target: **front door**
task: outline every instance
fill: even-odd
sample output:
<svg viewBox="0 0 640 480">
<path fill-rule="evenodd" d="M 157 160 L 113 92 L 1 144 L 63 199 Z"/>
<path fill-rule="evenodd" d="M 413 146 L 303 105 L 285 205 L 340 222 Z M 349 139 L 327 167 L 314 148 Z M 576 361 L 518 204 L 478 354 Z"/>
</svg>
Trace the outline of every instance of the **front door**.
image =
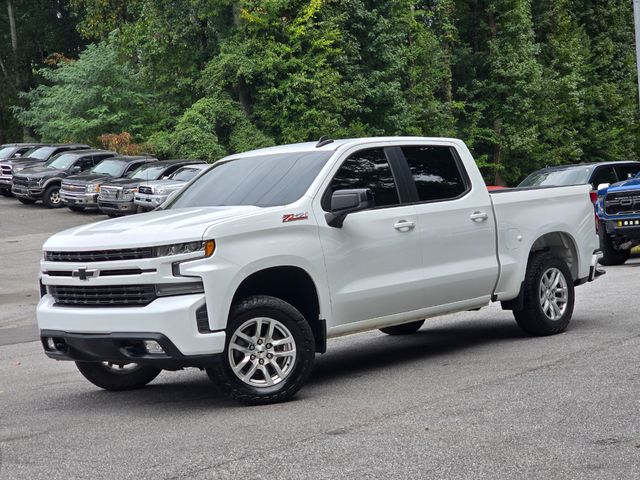
<svg viewBox="0 0 640 480">
<path fill-rule="evenodd" d="M 345 326 L 350 323 L 388 316 L 420 308 L 423 301 L 423 271 L 418 220 L 413 205 L 402 205 L 403 195 L 398 189 L 396 160 L 383 147 L 358 151 L 343 161 L 322 198 L 322 206 L 318 206 L 316 213 L 320 226 L 320 237 L 332 301 L 332 319 L 330 327 Z M 329 209 L 331 193 L 338 189 L 370 188 L 374 195 L 375 208 L 347 215 L 342 228 L 329 227 L 323 220 L 325 212 Z"/>
</svg>

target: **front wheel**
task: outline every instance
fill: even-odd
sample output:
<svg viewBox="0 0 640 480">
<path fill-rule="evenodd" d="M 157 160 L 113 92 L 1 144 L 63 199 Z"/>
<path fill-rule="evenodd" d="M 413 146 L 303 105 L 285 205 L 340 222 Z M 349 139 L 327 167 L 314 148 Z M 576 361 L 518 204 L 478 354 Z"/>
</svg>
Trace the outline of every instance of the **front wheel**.
<svg viewBox="0 0 640 480">
<path fill-rule="evenodd" d="M 60 194 L 60 185 L 52 185 L 45 190 L 42 199 L 44 205 L 48 208 L 60 208 L 64 206 L 61 199 Z"/>
<path fill-rule="evenodd" d="M 207 369 L 207 373 L 212 381 L 226 394 L 243 403 L 253 405 L 276 403 L 288 400 L 303 386 L 312 370 L 315 354 L 315 340 L 309 324 L 302 314 L 291 305 L 277 298 L 269 296 L 251 296 L 236 304 L 232 309 L 227 329 L 226 343 L 224 352 L 217 364 Z"/>
<path fill-rule="evenodd" d="M 556 334 L 565 330 L 571 320 L 575 298 L 574 286 L 571 273 L 565 261 L 548 252 L 540 252 L 530 255 L 523 287 L 523 309 L 512 311 L 517 323 L 526 333 L 539 336 Z"/>
<path fill-rule="evenodd" d="M 160 373 L 161 369 L 154 367 L 141 365 L 134 363 L 94 362 L 76 362 L 76 365 L 81 374 L 88 380 L 95 385 L 106 390 L 114 391 L 129 390 L 143 387 L 157 377 Z"/>
<path fill-rule="evenodd" d="M 621 250 L 615 248 L 611 238 L 607 233 L 604 223 L 601 223 L 599 229 L 599 235 L 600 247 L 603 253 L 603 257 L 599 260 L 602 265 L 608 266 L 623 265 L 629 258 L 631 253 L 630 249 L 626 250 Z"/>
<path fill-rule="evenodd" d="M 416 332 L 421 328 L 424 323 L 424 320 L 423 320 L 382 328 L 379 330 L 382 332 L 389 335 L 405 335 L 412 334 Z"/>
</svg>

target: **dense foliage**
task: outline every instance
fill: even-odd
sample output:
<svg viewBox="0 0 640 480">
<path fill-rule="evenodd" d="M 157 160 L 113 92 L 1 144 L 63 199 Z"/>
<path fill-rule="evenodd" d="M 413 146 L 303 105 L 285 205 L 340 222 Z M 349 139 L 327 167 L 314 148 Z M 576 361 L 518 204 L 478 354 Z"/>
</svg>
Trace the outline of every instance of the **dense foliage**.
<svg viewBox="0 0 640 480">
<path fill-rule="evenodd" d="M 135 142 L 154 148 L 159 155 L 216 159 L 230 153 L 278 143 L 313 140 L 325 135 L 336 137 L 371 135 L 450 135 L 466 139 L 490 183 L 513 183 L 533 169 L 550 164 L 639 157 L 640 127 L 635 68 L 632 4 L 626 0 L 422 0 L 71 0 L 53 3 L 90 45 L 72 61 L 38 69 L 40 85 L 28 90 L 11 113 L 44 140 L 70 140 L 97 143 L 99 135 L 130 132 Z M 68 37 L 73 45 L 59 48 L 66 55 L 80 44 L 76 36 Z M 0 104 L 0 117 L 9 115 L 6 102 Z M 7 0 L 26 9 L 27 1 Z"/>
</svg>

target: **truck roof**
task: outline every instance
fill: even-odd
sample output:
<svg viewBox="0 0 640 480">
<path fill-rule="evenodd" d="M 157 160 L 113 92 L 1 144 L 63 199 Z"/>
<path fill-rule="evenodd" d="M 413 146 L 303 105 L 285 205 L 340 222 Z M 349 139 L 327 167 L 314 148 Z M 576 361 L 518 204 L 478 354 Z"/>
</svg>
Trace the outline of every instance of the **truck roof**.
<svg viewBox="0 0 640 480">
<path fill-rule="evenodd" d="M 321 142 L 316 141 L 290 144 L 264 148 L 238 154 L 229 155 L 226 159 L 258 155 L 311 151 L 334 151 L 343 146 L 351 146 L 364 145 L 375 142 L 405 142 L 418 141 L 422 142 L 426 141 L 441 142 L 462 142 L 458 139 L 444 137 L 394 136 L 385 136 L 381 137 L 371 137 L 340 139 L 336 139 L 331 141 Z"/>
</svg>

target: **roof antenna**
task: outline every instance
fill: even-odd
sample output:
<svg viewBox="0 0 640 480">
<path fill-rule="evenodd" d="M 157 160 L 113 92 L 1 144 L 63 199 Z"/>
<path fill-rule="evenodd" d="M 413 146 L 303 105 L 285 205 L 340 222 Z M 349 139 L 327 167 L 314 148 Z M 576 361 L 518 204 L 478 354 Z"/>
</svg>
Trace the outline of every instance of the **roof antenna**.
<svg viewBox="0 0 640 480">
<path fill-rule="evenodd" d="M 325 136 L 321 136 L 321 137 L 315 146 L 315 148 L 319 148 L 326 145 L 331 143 L 335 141 Z"/>
</svg>

